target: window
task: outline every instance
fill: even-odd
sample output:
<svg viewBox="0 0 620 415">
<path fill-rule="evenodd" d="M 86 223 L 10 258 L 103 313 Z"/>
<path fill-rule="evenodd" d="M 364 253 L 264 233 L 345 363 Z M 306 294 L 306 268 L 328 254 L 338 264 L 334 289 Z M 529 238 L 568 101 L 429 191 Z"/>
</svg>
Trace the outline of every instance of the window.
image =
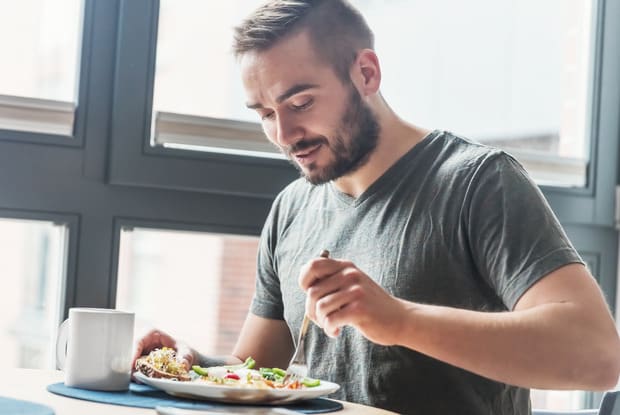
<svg viewBox="0 0 620 415">
<path fill-rule="evenodd" d="M 139 331 L 151 326 L 159 328 L 183 339 L 202 352 L 213 354 L 229 354 L 232 350 L 247 313 L 254 289 L 255 263 L 258 241 L 256 237 L 195 232 L 123 227 L 121 233 L 116 307 L 122 309 L 135 311 Z"/>
<path fill-rule="evenodd" d="M 0 262 L 2 269 L 0 279 L 3 289 L 3 298 L 0 302 L 0 343 L 4 352 L 0 366 L 11 367 L 49 369 L 55 368 L 55 340 L 64 302 L 65 274 L 65 249 L 67 241 L 67 227 L 49 222 L 30 220 L 0 219 Z"/>
<path fill-rule="evenodd" d="M 237 0 L 220 3 L 197 0 L 162 0 L 160 4 L 153 109 L 153 121 L 152 144 L 175 148 L 182 148 L 267 157 L 282 158 L 274 147 L 265 139 L 254 113 L 244 107 L 238 66 L 231 53 L 232 27 L 240 21 L 246 13 L 259 3 L 255 0 Z M 209 19 L 209 24 L 205 24 L 205 18 Z"/>
<path fill-rule="evenodd" d="M 383 68 L 382 91 L 396 111 L 406 119 L 430 128 L 448 129 L 476 140 L 506 149 L 520 160 L 540 184 L 581 187 L 586 185 L 590 143 L 591 78 L 594 0 L 552 0 L 542 3 L 532 0 L 479 0 L 465 3 L 454 0 L 430 2 L 397 0 L 389 2 L 374 0 L 353 0 L 367 18 L 376 35 L 376 46 Z M 254 0 L 239 0 L 216 6 L 210 2 L 161 0 L 154 93 L 152 145 L 226 152 L 250 151 L 251 155 L 278 157 L 277 152 L 263 137 L 255 116 L 242 105 L 244 98 L 237 66 L 230 52 L 233 26 L 261 2 Z"/>
<path fill-rule="evenodd" d="M 431 2 L 398 0 L 389 2 L 374 0 L 355 0 L 376 32 L 376 47 L 383 66 L 382 92 L 398 113 L 406 119 L 431 128 L 447 129 L 485 143 L 505 149 L 518 158 L 540 184 L 585 187 L 590 144 L 590 95 L 592 56 L 594 0 L 552 0 L 541 2 L 530 0 L 478 0 L 465 2 L 445 0 Z"/>
<path fill-rule="evenodd" d="M 582 408 L 585 406 L 586 396 L 585 392 L 577 391 L 560 391 L 538 390 L 532 390 L 531 393 L 532 408 L 554 410 L 572 410 Z"/>
<path fill-rule="evenodd" d="M 383 64 L 383 91 L 387 99 L 403 117 L 426 126 L 448 129 L 476 140 L 506 149 L 521 161 L 539 183 L 570 186 L 585 186 L 590 143 L 589 117 L 593 30 L 591 23 L 594 10 L 593 0 L 552 0 L 544 2 L 515 0 L 462 2 L 449 0 L 431 2 L 399 0 L 387 3 L 374 0 L 359 0 L 354 2 L 359 5 L 378 34 L 376 47 Z"/>
<path fill-rule="evenodd" d="M 16 2 L 6 3 L 0 6 L 0 56 L 2 56 L 2 66 L 0 80 L 0 129 L 44 133 L 68 136 L 72 135 L 76 101 L 81 24 L 82 0 L 27 0 Z"/>
<path fill-rule="evenodd" d="M 232 75 L 222 78 L 211 76 L 209 66 L 195 79 L 182 72 L 191 62 L 167 60 L 169 76 L 179 72 L 197 96 L 217 91 L 226 82 L 227 93 L 216 99 L 228 113 L 192 110 L 169 104 L 165 94 L 153 97 L 156 61 L 163 77 L 164 48 L 156 46 L 170 30 L 186 31 L 183 21 L 165 25 L 166 15 L 195 7 L 206 7 L 215 2 L 178 0 L 84 1 L 84 29 L 80 35 L 81 9 L 71 19 L 59 12 L 72 1 L 81 6 L 81 1 L 24 0 L 0 6 L 0 33 L 10 32 L 1 37 L 0 95 L 10 95 L 10 105 L 22 98 L 21 109 L 33 99 L 69 105 L 59 113 L 71 115 L 78 104 L 73 138 L 44 136 L 28 125 L 19 132 L 0 127 L 0 216 L 29 220 L 0 220 L 0 262 L 6 270 L 0 276 L 6 295 L 0 303 L 0 336 L 9 357 L 2 365 L 52 366 L 46 363 L 50 344 L 19 340 L 12 328 L 27 328 L 26 324 L 12 324 L 27 307 L 16 298 L 33 299 L 37 290 L 28 285 L 37 266 L 46 262 L 46 299 L 58 295 L 65 314 L 71 306 L 135 308 L 140 319 L 160 326 L 154 308 L 139 302 L 140 287 L 149 285 L 138 277 L 138 269 L 144 275 L 149 266 L 136 240 L 145 239 L 153 252 L 168 252 L 167 241 L 178 237 L 168 230 L 155 229 L 158 223 L 187 224 L 216 233 L 178 232 L 183 235 L 227 238 L 259 234 L 273 197 L 298 174 L 285 160 L 214 153 L 220 134 L 249 129 L 241 149 L 249 142 L 266 142 L 250 111 L 246 119 L 240 82 Z M 530 24 L 532 34 L 557 37 L 553 31 L 571 9 L 590 4 L 592 9 L 582 14 L 582 40 L 574 42 L 582 57 L 593 55 L 589 62 L 595 71 L 586 82 L 587 109 L 578 116 L 595 130 L 582 135 L 589 175 L 587 189 L 543 186 L 544 193 L 577 249 L 586 256 L 611 305 L 616 305 L 618 235 L 614 220 L 614 199 L 619 170 L 620 58 L 620 1 L 551 0 L 535 4 L 537 8 L 520 26 L 544 19 L 546 26 Z M 483 134 L 448 118 L 444 110 L 436 121 L 424 112 L 407 113 L 406 107 L 425 86 L 408 87 L 411 76 L 400 65 L 400 55 L 391 58 L 385 44 L 386 30 L 403 33 L 397 44 L 405 51 L 421 40 L 405 32 L 428 21 L 429 30 L 460 28 L 457 36 L 463 35 L 465 23 L 482 25 L 456 1 L 391 0 L 386 2 L 354 0 L 364 10 L 374 8 L 379 17 L 367 16 L 376 30 L 384 75 L 383 91 L 398 112 L 420 124 L 488 138 Z M 77 43 L 61 52 L 80 59 L 57 71 L 60 80 L 49 89 L 71 91 L 61 95 L 8 91 L 19 83 L 6 81 L 10 70 L 15 80 L 13 65 L 19 54 L 42 50 L 34 45 L 17 48 L 24 37 L 44 28 L 27 20 L 51 8 L 52 20 L 65 19 L 60 36 Z M 238 13 L 239 19 L 261 0 L 230 0 L 201 16 L 202 27 L 215 27 L 225 13 Z M 193 35 L 185 36 L 193 55 L 213 47 L 227 53 L 231 33 L 210 33 L 198 43 Z M 543 391 L 532 396 L 536 406 L 560 406 L 550 400 L 561 397 L 563 407 L 580 407 L 582 393 Z M 207 345 L 204 350 L 230 350 L 223 342 L 210 343 L 201 332 L 205 321 L 215 321 L 213 306 L 202 306 L 199 313 L 211 312 L 192 332 L 178 333 L 194 343 Z M 533 0 L 474 0 L 467 5 L 478 11 L 483 3 L 488 19 L 494 19 L 501 7 L 530 7 Z M 181 292 L 194 294 L 183 304 L 193 312 L 175 311 L 177 318 L 163 321 L 163 326 L 176 332 L 181 317 L 196 316 L 199 293 L 178 287 Z M 41 237 L 32 236 L 33 243 L 23 243 L 16 235 L 26 235 L 30 226 L 39 225 L 49 237 L 47 262 L 40 257 Z M 54 307 L 48 302 L 43 315 L 50 328 L 38 338 L 51 339 L 60 317 L 53 319 Z M 163 113 L 159 131 L 169 135 L 158 142 L 153 136 L 152 111 Z M 190 151 L 163 147 L 176 141 L 193 143 L 204 151 Z M 499 65 L 482 52 L 472 63 L 460 58 L 461 65 L 482 62 Z M 170 285 L 176 289 L 178 272 L 161 272 Z M 447 76 L 416 61 L 413 69 L 425 68 L 429 76 Z M 54 122 L 64 135 L 70 130 L 71 121 Z M 379 11 L 377 5 L 392 10 L 404 6 L 404 12 L 390 11 L 392 20 L 385 22 L 388 12 Z M 211 55 L 211 64 L 232 70 L 216 55 Z M 56 139 L 72 146 L 35 145 Z M 439 83 L 457 94 L 456 80 Z M 438 42 L 431 31 L 422 33 L 427 42 Z M 402 84 L 393 71 L 404 71 L 408 79 Z M 173 136 L 188 125 L 199 130 Z M 250 295 L 242 294 L 242 307 L 245 314 Z M 58 268 L 67 256 L 66 277 Z M 35 9 L 32 13 L 15 14 L 26 6 Z M 557 92 L 553 78 L 544 89 Z M 596 395 L 585 400 L 592 407 L 597 405 Z M 119 235 L 124 243 L 119 267 Z M 238 23 L 237 17 L 227 16 L 229 26 Z M 463 15 L 462 22 L 453 22 L 450 15 Z M 238 329 L 233 327 L 228 335 L 228 345 Z M 179 268 L 189 259 L 178 255 Z M 201 274 L 191 276 L 204 285 Z M 591 31 L 584 29 L 592 15 Z M 7 119 L 5 109 L 0 109 L 0 118 Z M 553 68 L 539 63 L 531 68 Z M 163 80 L 156 83 L 155 88 L 164 88 Z M 488 111 L 483 121 L 496 115 Z M 439 108 L 427 99 L 427 107 Z M 512 68 L 508 63 L 497 72 Z M 164 11 L 172 3 L 175 11 Z M 128 221 L 136 227 L 123 227 Z M 231 106 L 222 104 L 229 97 Z"/>
</svg>

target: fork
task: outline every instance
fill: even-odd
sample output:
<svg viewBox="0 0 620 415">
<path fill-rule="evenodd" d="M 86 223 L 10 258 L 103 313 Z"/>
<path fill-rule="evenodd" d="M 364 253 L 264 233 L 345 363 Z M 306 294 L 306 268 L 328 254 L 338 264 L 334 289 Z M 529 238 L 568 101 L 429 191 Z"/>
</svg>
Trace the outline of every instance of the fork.
<svg viewBox="0 0 620 415">
<path fill-rule="evenodd" d="M 300 330 L 294 355 L 291 359 L 288 367 L 286 370 L 286 374 L 283 380 L 283 385 L 288 385 L 296 381 L 298 381 L 306 377 L 308 372 L 308 367 L 306 362 L 305 349 L 305 337 L 309 327 L 310 320 L 307 314 L 305 312 Z M 320 257 L 327 258 L 329 257 L 329 250 L 323 250 L 320 255 Z"/>
</svg>

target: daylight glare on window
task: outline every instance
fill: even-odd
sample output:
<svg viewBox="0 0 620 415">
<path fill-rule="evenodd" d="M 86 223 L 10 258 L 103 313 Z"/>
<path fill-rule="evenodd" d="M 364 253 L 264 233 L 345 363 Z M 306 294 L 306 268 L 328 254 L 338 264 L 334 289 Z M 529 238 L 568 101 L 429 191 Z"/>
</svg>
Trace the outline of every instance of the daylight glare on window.
<svg viewBox="0 0 620 415">
<path fill-rule="evenodd" d="M 2 58 L 0 82 L 0 95 L 35 98 L 67 102 L 75 102 L 79 53 L 82 5 L 82 0 L 21 0 L 0 3 L 0 54 Z"/>
<path fill-rule="evenodd" d="M 357 0 L 376 33 L 376 49 L 381 59 L 383 72 L 382 91 L 395 110 L 407 120 L 432 128 L 447 129 L 472 139 L 505 149 L 522 162 L 539 183 L 582 187 L 585 183 L 590 143 L 589 129 L 593 28 L 594 4 L 592 0 L 547 0 L 543 2 L 532 0 L 476 0 L 465 2 L 453 0 L 425 1 L 398 0 L 387 2 L 375 0 Z"/>
<path fill-rule="evenodd" d="M 585 186 L 590 144 L 590 127 L 591 82 L 594 0 L 500 0 L 476 0 L 465 2 L 454 0 L 425 1 L 421 0 L 352 0 L 367 18 L 375 33 L 377 50 L 382 67 L 382 92 L 396 112 L 407 120 L 430 129 L 446 129 L 475 140 L 506 149 L 521 161 L 539 183 L 566 186 Z M 244 147 L 248 143 L 258 148 L 248 149 L 260 151 L 260 131 L 244 142 L 219 135 L 221 125 L 211 129 L 212 120 L 234 120 L 258 123 L 258 116 L 244 107 L 245 100 L 237 66 L 231 54 L 232 28 L 253 8 L 260 4 L 260 0 L 234 0 L 218 3 L 195 0 L 162 0 L 160 5 L 154 98 L 155 136 L 160 129 L 162 135 L 152 140 L 158 144 L 184 143 L 223 147 Z M 263 151 L 277 151 L 266 147 Z"/>
<path fill-rule="evenodd" d="M 0 264 L 2 271 L 0 278 L 3 294 L 0 303 L 0 344 L 2 344 L 3 357 L 0 361 L 0 368 L 18 367 L 22 368 L 55 369 L 55 339 L 64 301 L 67 230 L 66 226 L 44 221 L 20 220 L 0 218 Z"/>
<path fill-rule="evenodd" d="M 2 59 L 0 66 L 0 130 L 5 130 L 51 134 L 63 136 L 72 136 L 75 114 L 80 55 L 82 16 L 82 0 L 21 0 L 13 2 L 1 2 L 0 7 L 0 55 Z"/>
<path fill-rule="evenodd" d="M 226 354 L 232 350 L 246 315 L 254 289 L 255 262 L 258 243 L 258 237 L 142 228 L 125 228 L 121 231 L 116 306 L 121 309 L 134 311 L 139 332 L 154 326 L 174 334 L 205 353 Z"/>
</svg>

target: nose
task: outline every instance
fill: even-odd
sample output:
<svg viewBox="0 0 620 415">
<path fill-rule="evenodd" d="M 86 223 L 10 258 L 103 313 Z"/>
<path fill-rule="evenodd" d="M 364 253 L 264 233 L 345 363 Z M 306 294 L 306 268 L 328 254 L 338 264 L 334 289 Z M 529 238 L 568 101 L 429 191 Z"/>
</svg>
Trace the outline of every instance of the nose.
<svg viewBox="0 0 620 415">
<path fill-rule="evenodd" d="M 294 117 L 278 114 L 275 126 L 275 139 L 277 144 L 283 147 L 287 147 L 296 142 L 303 137 L 303 129 L 297 122 L 296 124 Z"/>
</svg>

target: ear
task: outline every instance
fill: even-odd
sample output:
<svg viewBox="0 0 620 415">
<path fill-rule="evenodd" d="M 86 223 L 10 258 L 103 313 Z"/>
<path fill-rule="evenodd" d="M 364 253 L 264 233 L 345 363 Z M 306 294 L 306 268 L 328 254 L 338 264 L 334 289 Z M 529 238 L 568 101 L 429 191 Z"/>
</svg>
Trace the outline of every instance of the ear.
<svg viewBox="0 0 620 415">
<path fill-rule="evenodd" d="M 370 49 L 363 49 L 358 52 L 357 57 L 352 67 L 351 78 L 363 97 L 377 93 L 379 90 L 381 79 L 381 71 L 378 58 L 375 52 Z"/>
</svg>

